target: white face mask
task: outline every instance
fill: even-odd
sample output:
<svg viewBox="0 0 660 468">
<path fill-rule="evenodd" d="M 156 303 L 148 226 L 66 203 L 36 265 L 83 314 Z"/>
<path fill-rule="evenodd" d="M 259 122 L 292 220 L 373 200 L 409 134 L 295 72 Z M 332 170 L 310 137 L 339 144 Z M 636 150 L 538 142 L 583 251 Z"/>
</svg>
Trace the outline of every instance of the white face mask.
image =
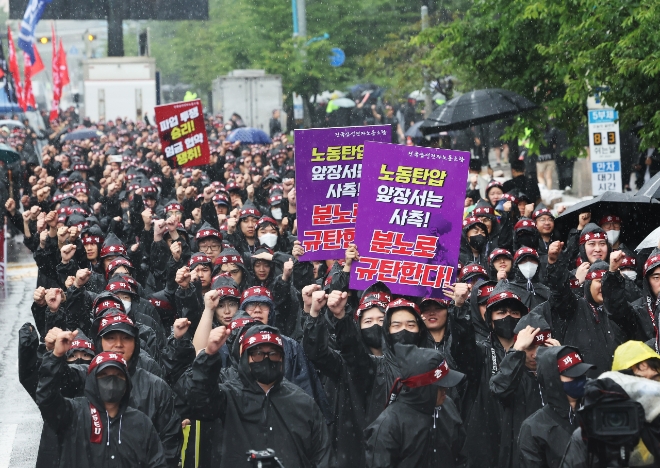
<svg viewBox="0 0 660 468">
<path fill-rule="evenodd" d="M 620 235 L 620 230 L 608 230 L 610 231 L 606 231 L 608 242 L 610 245 L 614 245 L 617 242 Z"/>
<path fill-rule="evenodd" d="M 271 208 L 271 213 L 274 219 L 278 220 L 278 221 L 282 219 L 282 209 L 280 208 Z"/>
<path fill-rule="evenodd" d="M 278 238 L 277 234 L 268 233 L 263 235 L 259 237 L 259 242 L 262 244 L 266 245 L 271 248 L 274 248 L 277 242 Z"/>
<path fill-rule="evenodd" d="M 633 270 L 621 270 L 621 274 L 622 274 L 627 277 L 631 280 L 633 281 L 636 280 L 637 274 L 637 272 Z"/>
<path fill-rule="evenodd" d="M 130 300 L 124 300 L 122 299 L 121 301 L 125 309 L 126 314 L 128 314 L 130 312 L 132 303 L 131 302 Z"/>
<path fill-rule="evenodd" d="M 533 262 L 527 262 L 525 263 L 519 264 L 518 267 L 521 272 L 525 278 L 529 280 L 529 279 L 533 278 L 536 273 L 539 265 Z"/>
</svg>

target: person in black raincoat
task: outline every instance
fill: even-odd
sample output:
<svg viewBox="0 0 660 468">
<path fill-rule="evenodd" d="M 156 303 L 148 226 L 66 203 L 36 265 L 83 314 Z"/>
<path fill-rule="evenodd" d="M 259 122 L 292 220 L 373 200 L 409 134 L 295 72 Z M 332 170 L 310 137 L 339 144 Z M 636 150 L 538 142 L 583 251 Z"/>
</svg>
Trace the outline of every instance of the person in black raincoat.
<svg viewBox="0 0 660 468">
<path fill-rule="evenodd" d="M 532 215 L 532 219 L 536 224 L 539 235 L 539 241 L 537 247 L 534 247 L 541 256 L 547 255 L 549 245 L 553 242 L 560 239 L 554 229 L 555 225 L 555 218 L 553 213 L 541 203 L 535 207 L 535 210 Z"/>
<path fill-rule="evenodd" d="M 333 311 L 337 312 L 345 307 L 341 291 L 335 291 L 328 295 L 317 285 L 310 285 L 303 292 L 303 297 L 311 292 L 311 298 L 309 308 L 309 317 L 306 322 L 302 344 L 306 354 L 324 378 L 324 387 L 330 399 L 334 417 L 333 423 L 330 427 L 330 433 L 337 456 L 337 467 L 355 468 L 364 466 L 363 431 L 366 427 L 365 420 L 365 399 L 366 395 L 365 376 L 354 375 L 341 353 L 336 347 L 334 332 L 337 319 Z M 382 326 L 387 306 L 391 296 L 388 288 L 382 283 L 376 283 L 366 290 L 353 317 L 360 329 L 361 341 L 352 345 L 368 347 L 372 354 L 382 355 Z"/>
<path fill-rule="evenodd" d="M 447 359 L 450 366 L 455 366 L 450 354 L 451 339 L 451 335 L 449 323 L 450 318 L 448 312 L 449 304 L 449 300 L 432 298 L 423 298 L 419 306 L 421 315 L 434 341 L 435 349 L 439 350 L 442 354 Z"/>
<path fill-rule="evenodd" d="M 453 296 L 454 306 L 452 311 L 451 328 L 452 338 L 451 353 L 457 365 L 457 370 L 467 375 L 467 389 L 464 398 L 463 412 L 467 436 L 466 446 L 470 465 L 484 467 L 498 467 L 498 462 L 502 415 L 502 404 L 490 393 L 489 384 L 491 377 L 497 373 L 507 351 L 514 345 L 514 328 L 522 316 L 529 312 L 517 295 L 510 290 L 507 282 L 501 281 L 492 291 L 487 302 L 485 321 L 490 329 L 490 339 L 486 341 L 478 341 L 475 334 L 472 318 L 461 310 L 469 294 L 468 284 L 457 283 L 444 293 Z"/>
<path fill-rule="evenodd" d="M 486 268 L 488 259 L 488 229 L 485 224 L 475 217 L 468 217 L 463 220 L 463 224 L 459 257 L 459 267 L 473 263 L 477 263 Z"/>
<path fill-rule="evenodd" d="M 581 396 L 580 385 L 584 390 L 585 375 L 593 366 L 584 362 L 581 354 L 577 348 L 569 346 L 540 347 L 537 354 L 537 376 L 541 389 L 544 406 L 525 420 L 522 424 L 518 441 L 519 451 L 519 468 L 558 468 L 572 434 L 577 425 L 575 412 L 578 400 Z"/>
<path fill-rule="evenodd" d="M 61 332 L 58 336 L 54 351 L 45 355 L 41 367 L 39 385 L 36 396 L 38 405 L 45 422 L 57 432 L 61 444 L 60 467 L 109 467 L 113 466 L 163 468 L 168 466 L 162 444 L 149 417 L 131 406 L 132 380 L 125 361 L 121 355 L 107 352 L 98 354 L 89 366 L 84 382 L 84 396 L 73 399 L 64 398 L 58 389 L 57 380 L 66 363 L 64 357 L 71 343 L 75 338 L 75 332 Z"/>
<path fill-rule="evenodd" d="M 543 406 L 539 384 L 536 375 L 537 364 L 536 359 L 538 348 L 544 346 L 559 346 L 559 342 L 551 338 L 550 325 L 538 314 L 530 313 L 522 318 L 515 327 L 516 342 L 501 362 L 499 371 L 490 380 L 490 388 L 492 393 L 501 403 L 503 407 L 503 413 L 500 449 L 499 454 L 499 468 L 515 468 L 519 467 L 518 446 L 518 438 L 523 421 Z"/>
<path fill-rule="evenodd" d="M 238 221 L 234 218 L 228 219 L 228 228 L 227 241 L 231 244 L 247 259 L 259 246 L 259 241 L 256 234 L 256 225 L 262 214 L 251 202 L 245 203 L 239 213 Z"/>
<path fill-rule="evenodd" d="M 489 265 L 488 263 L 489 278 L 494 281 L 507 280 L 513 280 L 515 276 L 515 272 L 513 268 L 513 262 L 514 258 L 510 251 L 500 248 L 499 248 L 492 251 L 489 256 Z"/>
<path fill-rule="evenodd" d="M 611 254 L 611 270 L 603 277 L 603 296 L 610 309 L 624 311 L 629 316 L 634 314 L 637 318 L 641 329 L 638 337 L 633 339 L 644 341 L 657 352 L 660 347 L 660 337 L 658 333 L 660 310 L 660 250 L 655 248 L 643 266 L 643 297 L 631 303 L 627 299 L 625 292 L 628 286 L 628 281 L 616 267 L 620 268 L 626 257 L 616 253 Z"/>
<path fill-rule="evenodd" d="M 530 310 L 548 300 L 551 294 L 550 289 L 542 283 L 541 278 L 545 277 L 545 265 L 541 263 L 538 254 L 534 249 L 527 247 L 522 247 L 514 254 L 514 278 L 509 280 L 511 289 L 519 295 L 524 303 Z"/>
<path fill-rule="evenodd" d="M 555 242 L 550 247 L 548 257 L 548 285 L 552 292 L 551 299 L 534 310 L 542 314 L 552 327 L 553 337 L 563 344 L 578 347 L 587 361 L 595 365 L 596 369 L 591 371 L 589 376 L 594 377 L 610 369 L 614 351 L 618 345 L 629 339 L 636 339 L 640 332 L 641 325 L 637 315 L 628 309 L 614 308 L 604 302 L 602 281 L 610 267 L 605 261 L 597 261 L 590 266 L 583 287 L 584 297 L 579 297 L 572 293 L 569 284 L 569 272 L 557 261 L 562 247 L 562 242 Z"/>
<path fill-rule="evenodd" d="M 498 248 L 511 249 L 513 243 L 511 219 L 507 212 L 499 221 L 495 210 L 486 200 L 480 200 L 476 205 L 470 216 L 478 218 L 488 228 L 488 244 L 487 249 L 489 253 Z"/>
<path fill-rule="evenodd" d="M 220 256 L 217 257 L 214 262 L 214 269 L 213 273 L 214 277 L 223 273 L 229 273 L 238 286 L 241 292 L 254 285 L 254 278 L 251 271 L 246 268 L 243 257 L 235 248 L 225 248 Z"/>
<path fill-rule="evenodd" d="M 366 448 L 366 467 L 373 468 L 437 467 L 441 466 L 450 468 L 464 466 L 467 460 L 464 452 L 465 432 L 458 410 L 450 398 L 446 397 L 446 390 L 457 385 L 464 379 L 464 375 L 451 369 L 442 354 L 436 350 L 422 349 L 413 345 L 394 344 L 394 352 L 403 376 L 396 380 L 388 406 L 372 424 L 365 430 Z"/>
<path fill-rule="evenodd" d="M 299 467 L 334 467 L 335 463 L 327 428 L 320 410 L 311 397 L 283 378 L 284 347 L 277 329 L 266 325 L 252 326 L 241 338 L 240 349 L 239 378 L 218 384 L 222 360 L 217 352 L 227 339 L 229 332 L 225 327 L 218 327 L 211 332 L 206 348 L 197 355 L 192 367 L 193 377 L 187 399 L 187 404 L 194 419 L 210 421 L 221 418 L 225 427 L 232 429 L 224 433 L 222 440 L 217 442 L 222 446 L 221 467 L 247 466 L 246 453 L 250 450 L 274 449 L 277 456 L 284 466 Z"/>
<path fill-rule="evenodd" d="M 91 335 L 97 351 L 112 352 L 127 358 L 128 367 L 133 389 L 130 395 L 129 405 L 143 412 L 151 419 L 163 445 L 167 466 L 175 468 L 178 464 L 182 437 L 181 432 L 181 419 L 174 409 L 174 400 L 172 390 L 163 380 L 138 365 L 140 358 L 140 342 L 137 328 L 129 317 L 115 309 L 107 309 L 105 314 L 97 317 L 94 322 Z M 85 366 L 59 367 L 58 373 L 64 396 L 76 395 L 85 387 Z"/>
</svg>

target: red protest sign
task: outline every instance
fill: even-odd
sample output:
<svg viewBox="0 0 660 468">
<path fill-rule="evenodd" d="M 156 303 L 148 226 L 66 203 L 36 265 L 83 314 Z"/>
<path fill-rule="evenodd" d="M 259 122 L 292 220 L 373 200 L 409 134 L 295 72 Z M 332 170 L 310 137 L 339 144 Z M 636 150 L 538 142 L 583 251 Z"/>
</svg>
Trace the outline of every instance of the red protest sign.
<svg viewBox="0 0 660 468">
<path fill-rule="evenodd" d="M 159 136 L 164 154 L 174 167 L 189 167 L 209 164 L 210 158 L 210 151 L 207 138 L 204 118 L 202 110 L 201 100 L 194 100 L 155 106 L 155 117 Z"/>
</svg>

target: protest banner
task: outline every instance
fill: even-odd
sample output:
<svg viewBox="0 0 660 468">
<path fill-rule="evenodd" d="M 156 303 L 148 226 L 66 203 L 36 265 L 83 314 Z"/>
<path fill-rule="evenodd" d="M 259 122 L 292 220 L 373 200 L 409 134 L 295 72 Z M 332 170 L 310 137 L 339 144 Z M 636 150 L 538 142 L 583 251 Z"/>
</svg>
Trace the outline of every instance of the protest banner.
<svg viewBox="0 0 660 468">
<path fill-rule="evenodd" d="M 354 289 L 363 290 L 376 281 L 382 281 L 396 294 L 424 297 L 443 297 L 442 288 L 451 282 L 458 261 L 467 175 L 470 153 L 450 150 L 365 142 L 362 176 L 362 190 L 359 197 L 360 211 L 357 218 L 355 240 L 361 260 L 352 264 L 350 286 Z"/>
<path fill-rule="evenodd" d="M 355 227 L 364 145 L 366 141 L 391 142 L 391 125 L 371 126 L 295 130 L 295 155 L 298 236 L 305 251 L 300 261 L 339 259 L 344 257 L 344 252 L 348 245 L 354 241 Z"/>
<path fill-rule="evenodd" d="M 155 107 L 155 118 L 159 136 L 164 154 L 173 167 L 188 167 L 210 164 L 210 153 L 201 101 L 197 100 L 173 103 Z"/>
</svg>

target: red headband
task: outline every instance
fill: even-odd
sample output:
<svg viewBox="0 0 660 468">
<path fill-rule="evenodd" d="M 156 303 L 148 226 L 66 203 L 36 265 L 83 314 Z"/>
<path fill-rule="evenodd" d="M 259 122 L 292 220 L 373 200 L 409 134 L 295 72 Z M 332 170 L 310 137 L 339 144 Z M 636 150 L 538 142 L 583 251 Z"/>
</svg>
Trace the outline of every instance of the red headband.
<svg viewBox="0 0 660 468">
<path fill-rule="evenodd" d="M 493 296 L 492 294 L 488 300 L 487 305 L 489 306 L 500 301 L 507 299 L 515 299 L 519 301 L 520 301 L 520 297 L 517 295 L 509 291 L 504 291 Z"/>
<path fill-rule="evenodd" d="M 583 362 L 581 356 L 576 352 L 572 352 L 560 358 L 557 361 L 558 368 L 560 373 L 561 373 Z"/>
<path fill-rule="evenodd" d="M 613 215 L 607 215 L 600 219 L 599 225 L 601 225 L 610 222 L 617 223 L 621 224 L 621 219 L 619 216 Z"/>
<path fill-rule="evenodd" d="M 277 334 L 272 332 L 266 331 L 262 331 L 249 337 L 245 342 L 240 344 L 240 354 L 242 355 L 244 351 L 250 348 L 258 345 L 267 343 L 272 344 L 279 347 L 283 349 L 283 345 L 282 338 Z"/>
<path fill-rule="evenodd" d="M 526 219 L 522 219 L 517 222 L 514 227 L 514 230 L 527 229 L 537 229 L 536 224 L 533 220 Z"/>
<path fill-rule="evenodd" d="M 532 345 L 541 344 L 546 343 L 548 339 L 552 339 L 551 332 L 551 331 L 547 330 L 549 331 L 541 331 L 536 335 L 535 336 Z M 517 333 L 514 337 L 514 341 L 517 340 Z"/>
<path fill-rule="evenodd" d="M 219 291 L 220 299 L 223 299 L 225 297 L 233 297 L 240 300 L 241 294 L 239 290 L 235 288 L 231 287 L 228 287 L 224 286 L 226 287 L 221 287 L 217 289 L 218 293 Z"/>
<path fill-rule="evenodd" d="M 411 308 L 415 311 L 418 316 L 420 313 L 418 306 L 414 302 L 401 298 L 394 301 L 389 303 L 387 307 L 388 311 L 395 308 Z"/>
<path fill-rule="evenodd" d="M 94 346 L 90 341 L 77 339 L 71 343 L 71 345 L 70 349 L 73 350 L 84 349 L 88 349 L 92 351 L 93 352 L 95 352 L 95 348 Z"/>
<path fill-rule="evenodd" d="M 495 287 L 495 286 L 490 284 L 486 284 L 481 286 L 480 286 L 478 290 L 478 297 L 481 298 L 490 296 Z"/>
<path fill-rule="evenodd" d="M 121 323 L 130 324 L 128 325 L 134 326 L 134 322 L 125 314 L 114 314 L 103 317 L 100 323 L 98 333 L 99 333 L 106 328 L 114 324 Z"/>
<path fill-rule="evenodd" d="M 436 368 L 425 373 L 410 377 L 405 379 L 397 378 L 394 383 L 390 393 L 390 397 L 387 404 L 388 406 L 396 400 L 403 386 L 406 386 L 410 388 L 417 388 L 434 384 L 434 383 L 439 381 L 447 375 L 450 370 L 446 360 L 443 360 L 441 364 Z"/>
<path fill-rule="evenodd" d="M 585 279 L 587 281 L 589 281 L 597 279 L 602 279 L 607 271 L 608 270 L 595 270 L 589 273 L 588 273 Z"/>
<path fill-rule="evenodd" d="M 91 374 L 96 367 L 103 363 L 110 362 L 114 362 L 118 363 L 122 365 L 126 372 L 127 365 L 126 361 L 120 354 L 109 352 L 103 352 L 94 357 L 88 368 L 88 374 Z"/>
<path fill-rule="evenodd" d="M 126 248 L 122 245 L 108 245 L 110 246 L 106 246 L 102 247 L 100 256 L 111 255 L 121 255 L 126 254 Z"/>
<path fill-rule="evenodd" d="M 82 238 L 82 244 L 84 245 L 99 244 L 103 242 L 104 242 L 104 238 L 98 236 L 84 235 Z"/>
<path fill-rule="evenodd" d="M 221 265 L 230 263 L 234 263 L 243 264 L 243 260 L 241 255 L 223 255 L 223 256 L 216 258 L 215 262 L 213 262 L 217 265 Z"/>
<path fill-rule="evenodd" d="M 591 240 L 603 240 L 607 241 L 607 234 L 604 232 L 593 232 L 582 235 L 580 238 L 580 245 L 582 245 L 586 243 Z"/>
<path fill-rule="evenodd" d="M 256 322 L 257 321 L 251 318 L 242 318 L 240 319 L 236 319 L 231 321 L 229 326 L 230 330 L 235 330 L 235 329 L 244 327 L 247 324 Z"/>
<path fill-rule="evenodd" d="M 165 206 L 165 212 L 174 211 L 183 211 L 182 205 L 181 205 L 178 203 L 172 203 Z"/>
</svg>

